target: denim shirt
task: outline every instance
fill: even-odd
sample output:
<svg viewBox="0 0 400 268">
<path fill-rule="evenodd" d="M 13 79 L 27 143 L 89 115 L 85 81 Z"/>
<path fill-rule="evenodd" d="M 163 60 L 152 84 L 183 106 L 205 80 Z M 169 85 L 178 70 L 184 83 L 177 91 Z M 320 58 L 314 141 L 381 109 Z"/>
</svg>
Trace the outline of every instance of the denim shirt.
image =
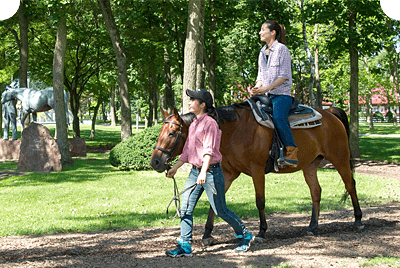
<svg viewBox="0 0 400 268">
<path fill-rule="evenodd" d="M 269 85 L 279 78 L 283 78 L 287 79 L 283 84 L 271 90 L 268 94 L 285 95 L 291 95 L 292 80 L 291 63 L 291 56 L 289 50 L 284 44 L 280 43 L 276 40 L 272 45 L 270 49 L 269 55 L 267 58 L 265 52 L 267 48 L 267 44 L 262 48 L 259 55 L 258 64 L 259 66 L 258 71 L 257 82 L 262 80 L 262 86 L 265 87 Z"/>
</svg>

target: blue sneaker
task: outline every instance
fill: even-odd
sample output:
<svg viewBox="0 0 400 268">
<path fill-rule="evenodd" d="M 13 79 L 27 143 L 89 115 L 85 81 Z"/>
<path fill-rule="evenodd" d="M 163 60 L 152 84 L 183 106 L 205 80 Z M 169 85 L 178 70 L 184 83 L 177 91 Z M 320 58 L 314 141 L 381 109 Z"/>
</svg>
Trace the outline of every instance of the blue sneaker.
<svg viewBox="0 0 400 268">
<path fill-rule="evenodd" d="M 177 240 L 178 244 L 178 247 L 175 249 L 166 251 L 166 255 L 172 257 L 191 257 L 193 256 L 190 243 L 184 242 L 183 240 L 179 239 Z"/>
<path fill-rule="evenodd" d="M 251 243 L 254 239 L 254 237 L 248 230 L 246 234 L 247 235 L 236 235 L 235 233 L 235 237 L 239 238 L 239 246 L 234 250 L 237 252 L 245 252 L 249 250 Z"/>
</svg>

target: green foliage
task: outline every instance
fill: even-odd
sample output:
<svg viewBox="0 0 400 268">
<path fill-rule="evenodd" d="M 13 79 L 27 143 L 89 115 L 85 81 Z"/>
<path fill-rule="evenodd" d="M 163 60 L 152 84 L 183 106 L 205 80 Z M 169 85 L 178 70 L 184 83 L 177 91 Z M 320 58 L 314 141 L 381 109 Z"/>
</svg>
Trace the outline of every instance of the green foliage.
<svg viewBox="0 0 400 268">
<path fill-rule="evenodd" d="M 112 165 L 121 169 L 126 170 L 132 169 L 135 170 L 147 170 L 151 169 L 149 164 L 152 152 L 154 147 L 157 142 L 160 130 L 162 125 L 160 124 L 155 126 L 147 128 L 141 132 L 131 136 L 131 137 L 115 146 L 111 151 L 109 159 L 111 164 Z"/>
</svg>

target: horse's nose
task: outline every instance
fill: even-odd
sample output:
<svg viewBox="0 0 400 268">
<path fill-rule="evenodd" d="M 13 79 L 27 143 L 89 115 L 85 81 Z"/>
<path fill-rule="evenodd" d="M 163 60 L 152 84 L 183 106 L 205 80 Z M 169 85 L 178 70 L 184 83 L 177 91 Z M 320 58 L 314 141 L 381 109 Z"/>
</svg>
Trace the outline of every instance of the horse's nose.
<svg viewBox="0 0 400 268">
<path fill-rule="evenodd" d="M 150 164 L 151 165 L 153 169 L 157 170 L 158 166 L 159 168 L 160 162 L 158 159 L 151 159 Z"/>
</svg>

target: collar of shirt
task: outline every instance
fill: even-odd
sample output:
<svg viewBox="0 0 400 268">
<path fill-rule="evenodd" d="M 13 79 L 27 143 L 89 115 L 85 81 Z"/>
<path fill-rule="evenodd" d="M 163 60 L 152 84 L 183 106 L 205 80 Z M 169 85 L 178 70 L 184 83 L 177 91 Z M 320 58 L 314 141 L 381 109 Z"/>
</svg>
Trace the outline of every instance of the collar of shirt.
<svg viewBox="0 0 400 268">
<path fill-rule="evenodd" d="M 199 117 L 200 118 L 195 117 L 192 123 L 192 124 L 195 123 L 193 124 L 198 124 L 202 122 L 207 114 L 208 113 L 204 113 L 204 114 Z"/>
<path fill-rule="evenodd" d="M 277 45 L 278 45 L 279 41 L 277 40 L 276 39 L 269 49 L 272 53 Z"/>
</svg>

